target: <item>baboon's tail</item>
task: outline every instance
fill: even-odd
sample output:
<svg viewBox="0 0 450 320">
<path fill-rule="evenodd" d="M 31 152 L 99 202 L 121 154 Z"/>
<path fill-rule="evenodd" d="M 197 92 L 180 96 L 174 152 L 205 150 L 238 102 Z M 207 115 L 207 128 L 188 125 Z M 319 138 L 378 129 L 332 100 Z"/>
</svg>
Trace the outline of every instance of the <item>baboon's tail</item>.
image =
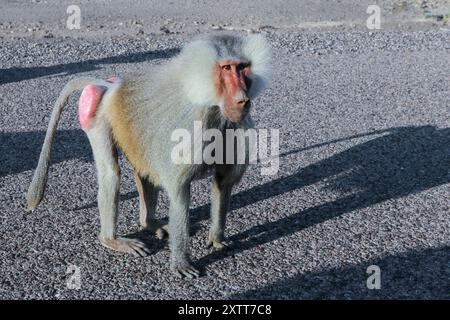
<svg viewBox="0 0 450 320">
<path fill-rule="evenodd" d="M 108 85 L 108 83 L 103 80 L 94 78 L 78 78 L 69 81 L 61 92 L 54 106 L 49 124 L 47 130 L 43 146 L 40 155 L 37 167 L 34 173 L 33 178 L 26 195 L 27 207 L 27 211 L 30 211 L 36 208 L 42 200 L 45 189 L 50 158 L 51 156 L 51 147 L 60 117 L 64 107 L 67 103 L 68 98 L 74 91 L 82 89 L 89 84 Z"/>
</svg>

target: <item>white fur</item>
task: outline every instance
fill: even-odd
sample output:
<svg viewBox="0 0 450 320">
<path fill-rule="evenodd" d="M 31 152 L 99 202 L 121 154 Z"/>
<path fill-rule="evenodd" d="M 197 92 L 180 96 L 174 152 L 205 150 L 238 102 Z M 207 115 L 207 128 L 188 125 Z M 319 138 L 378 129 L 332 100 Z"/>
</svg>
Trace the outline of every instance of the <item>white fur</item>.
<svg viewBox="0 0 450 320">
<path fill-rule="evenodd" d="M 218 59 L 217 54 L 215 50 L 210 43 L 204 40 L 197 40 L 186 46 L 180 56 L 178 63 L 181 63 L 178 66 L 181 73 L 182 85 L 186 95 L 190 102 L 197 106 L 204 106 L 217 105 L 218 101 L 216 95 L 214 85 L 214 69 Z"/>
<path fill-rule="evenodd" d="M 185 95 L 193 105 L 202 107 L 206 106 L 223 105 L 223 101 L 219 100 L 216 94 L 214 86 L 214 69 L 219 60 L 225 58 L 218 56 L 217 52 L 212 42 L 207 40 L 197 40 L 187 45 L 180 54 L 174 65 L 177 72 L 182 82 L 182 87 Z M 250 76 L 252 80 L 252 85 L 248 94 L 250 98 L 256 97 L 268 84 L 270 77 L 270 50 L 266 40 L 263 35 L 257 34 L 244 37 L 241 49 L 243 56 L 251 62 L 252 72 Z"/>
<path fill-rule="evenodd" d="M 253 35 L 249 35 L 244 41 L 243 47 L 242 49 L 245 56 L 249 59 L 251 63 L 252 73 L 250 77 L 253 81 L 252 86 L 250 89 L 249 96 L 252 98 L 256 97 L 262 90 L 266 88 L 271 76 L 270 63 L 270 49 L 264 36 L 260 34 L 255 34 Z"/>
</svg>

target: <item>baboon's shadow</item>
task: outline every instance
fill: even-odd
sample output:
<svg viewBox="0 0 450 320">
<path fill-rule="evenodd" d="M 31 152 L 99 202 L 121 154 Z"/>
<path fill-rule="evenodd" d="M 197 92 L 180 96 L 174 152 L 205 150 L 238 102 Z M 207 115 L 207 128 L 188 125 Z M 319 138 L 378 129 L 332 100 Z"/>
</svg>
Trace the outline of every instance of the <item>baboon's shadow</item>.
<svg viewBox="0 0 450 320">
<path fill-rule="evenodd" d="M 207 265 L 217 260 L 280 238 L 354 210 L 365 208 L 386 200 L 398 198 L 450 182 L 450 128 L 441 129 L 431 126 L 394 128 L 385 131 L 385 135 L 354 146 L 333 156 L 301 169 L 295 174 L 268 182 L 232 196 L 231 207 L 235 209 L 316 183 L 326 178 L 331 179 L 330 188 L 350 194 L 337 200 L 306 209 L 284 218 L 262 225 L 254 226 L 228 239 L 232 244 L 227 252 L 214 252 L 198 261 L 200 265 Z M 195 210 L 197 220 L 207 218 L 209 205 Z"/>
<path fill-rule="evenodd" d="M 447 248 L 441 247 L 422 250 L 411 250 L 407 252 L 375 259 L 355 265 L 349 265 L 317 272 L 309 272 L 296 275 L 288 278 L 284 278 L 259 288 L 232 295 L 229 299 L 354 299 L 450 299 L 450 252 Z M 367 282 L 369 275 L 366 270 L 371 264 L 380 267 L 380 289 L 368 289 Z"/>
<path fill-rule="evenodd" d="M 197 262 L 202 267 L 226 256 L 264 244 L 351 211 L 368 207 L 380 202 L 420 192 L 450 182 L 450 128 L 439 128 L 432 126 L 409 126 L 374 132 L 369 134 L 385 134 L 366 142 L 358 144 L 333 156 L 303 168 L 299 165 L 299 171 L 292 175 L 270 181 L 233 195 L 230 206 L 233 210 L 313 184 L 327 178 L 330 182 L 328 187 L 348 194 L 340 199 L 315 206 L 276 221 L 252 227 L 228 239 L 231 243 L 229 250 L 213 252 Z M 44 131 L 19 133 L 0 133 L 0 176 L 34 168 L 44 136 Z M 82 130 L 60 130 L 53 151 L 53 161 L 61 161 L 77 157 L 92 161 L 92 157 L 89 144 Z M 209 218 L 209 204 L 191 210 L 193 223 Z M 121 196 L 122 200 L 136 197 L 138 192 L 131 192 Z M 285 155 L 303 151 L 301 150 L 290 150 Z M 96 203 L 92 203 L 82 208 L 96 207 Z"/>
</svg>

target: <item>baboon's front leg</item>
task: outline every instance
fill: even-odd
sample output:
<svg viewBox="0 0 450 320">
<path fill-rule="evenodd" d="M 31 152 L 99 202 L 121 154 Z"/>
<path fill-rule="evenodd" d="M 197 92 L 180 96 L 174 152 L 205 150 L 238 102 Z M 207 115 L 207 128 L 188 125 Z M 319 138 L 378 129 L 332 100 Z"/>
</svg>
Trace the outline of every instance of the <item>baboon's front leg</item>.
<svg viewBox="0 0 450 320">
<path fill-rule="evenodd" d="M 169 194 L 170 199 L 169 220 L 169 241 L 171 253 L 171 269 L 177 276 L 182 277 L 193 278 L 199 276 L 199 271 L 191 265 L 189 254 L 189 214 L 190 192 L 190 184 L 180 187 L 174 192 Z"/>
<path fill-rule="evenodd" d="M 208 246 L 213 246 L 214 248 L 221 249 L 227 245 L 224 241 L 224 234 L 226 218 L 226 214 L 229 208 L 230 199 L 232 187 L 232 184 L 228 183 L 224 183 L 218 174 L 216 174 L 213 180 L 211 192 L 211 225 L 208 238 Z"/>
</svg>

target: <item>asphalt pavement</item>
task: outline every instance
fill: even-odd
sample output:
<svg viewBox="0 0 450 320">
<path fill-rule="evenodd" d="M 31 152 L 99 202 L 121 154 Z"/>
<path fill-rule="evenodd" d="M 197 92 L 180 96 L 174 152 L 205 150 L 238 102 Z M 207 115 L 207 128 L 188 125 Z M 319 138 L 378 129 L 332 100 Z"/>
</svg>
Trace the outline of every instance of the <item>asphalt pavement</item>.
<svg viewBox="0 0 450 320">
<path fill-rule="evenodd" d="M 92 1 L 80 1 L 86 17 L 80 30 L 67 30 L 64 25 L 66 1 L 53 6 L 45 1 L 3 1 L 0 19 L 0 299 L 321 299 L 409 299 L 450 298 L 450 79 L 450 34 L 447 18 L 429 14 L 450 6 L 447 1 L 429 1 L 429 12 L 419 2 L 381 1 L 387 17 L 380 30 L 368 30 L 365 24 L 367 5 L 355 6 L 349 1 L 329 2 L 287 1 L 283 5 L 263 0 L 264 8 L 252 2 L 239 4 L 232 0 L 223 2 L 233 8 L 222 13 L 203 1 L 194 1 L 192 7 L 177 1 L 155 5 L 140 0 L 135 7 L 125 8 L 113 0 L 103 15 Z M 209 178 L 195 182 L 192 187 L 191 219 L 191 252 L 194 264 L 202 271 L 202 277 L 192 280 L 178 280 L 170 272 L 168 242 L 138 231 L 138 199 L 132 172 L 125 159 L 121 157 L 122 172 L 119 225 L 119 234 L 134 234 L 145 241 L 153 251 L 149 257 L 139 258 L 107 250 L 98 242 L 99 222 L 96 200 L 96 172 L 89 143 L 77 120 L 77 95 L 73 96 L 62 117 L 53 150 L 53 158 L 44 200 L 33 213 L 26 213 L 24 196 L 35 168 L 54 101 L 67 81 L 78 76 L 107 77 L 145 70 L 146 66 L 163 63 L 178 53 L 181 47 L 195 36 L 207 32 L 250 32 L 264 32 L 273 50 L 273 79 L 267 91 L 255 101 L 252 113 L 257 128 L 278 129 L 280 133 L 280 166 L 277 175 L 261 176 L 261 164 L 252 166 L 234 191 L 226 231 L 230 247 L 223 252 L 206 248 L 209 219 Z M 379 289 L 369 289 L 367 267 L 378 266 L 381 274 Z M 168 198 L 162 193 L 158 207 L 158 216 L 167 219 Z"/>
</svg>

